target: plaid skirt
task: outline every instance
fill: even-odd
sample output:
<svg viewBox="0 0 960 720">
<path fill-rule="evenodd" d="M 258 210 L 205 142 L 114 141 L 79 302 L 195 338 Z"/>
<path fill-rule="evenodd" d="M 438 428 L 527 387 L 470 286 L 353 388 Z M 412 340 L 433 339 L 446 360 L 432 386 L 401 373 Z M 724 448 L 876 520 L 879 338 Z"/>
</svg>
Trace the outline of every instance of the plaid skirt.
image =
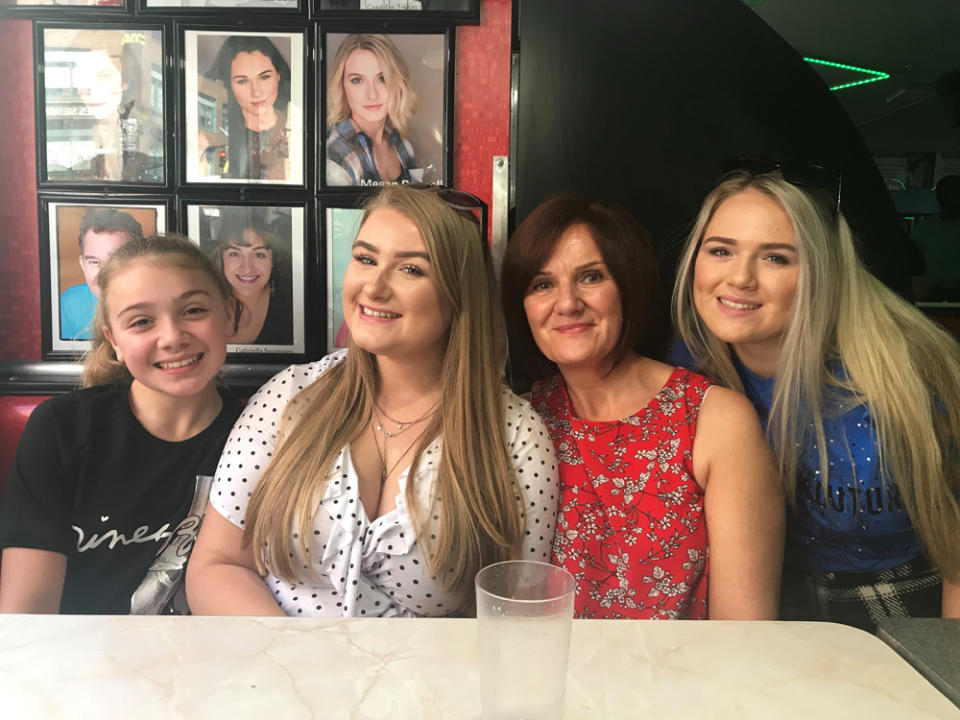
<svg viewBox="0 0 960 720">
<path fill-rule="evenodd" d="M 940 617 L 942 600 L 942 576 L 923 555 L 912 560 L 896 567 L 876 572 L 811 572 L 784 567 L 784 579 L 781 591 L 781 618 L 788 620 L 813 620 L 834 622 L 851 625 L 875 633 L 877 621 L 885 617 Z"/>
</svg>

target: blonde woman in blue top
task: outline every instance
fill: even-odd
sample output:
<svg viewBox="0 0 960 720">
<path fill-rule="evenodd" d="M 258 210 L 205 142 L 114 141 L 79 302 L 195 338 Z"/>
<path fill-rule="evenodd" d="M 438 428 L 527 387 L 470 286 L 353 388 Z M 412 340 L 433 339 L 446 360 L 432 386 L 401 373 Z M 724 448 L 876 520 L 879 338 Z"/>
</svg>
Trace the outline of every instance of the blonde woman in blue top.
<svg viewBox="0 0 960 720">
<path fill-rule="evenodd" d="M 763 419 L 791 502 L 782 601 L 785 616 L 839 621 L 868 628 L 887 615 L 960 617 L 960 512 L 956 449 L 960 446 L 960 348 L 953 338 L 871 276 L 858 259 L 849 227 L 830 194 L 789 183 L 779 171 L 756 174 L 742 170 L 729 176 L 707 196 L 683 254 L 674 293 L 674 312 L 678 331 L 696 369 L 750 396 Z"/>
</svg>

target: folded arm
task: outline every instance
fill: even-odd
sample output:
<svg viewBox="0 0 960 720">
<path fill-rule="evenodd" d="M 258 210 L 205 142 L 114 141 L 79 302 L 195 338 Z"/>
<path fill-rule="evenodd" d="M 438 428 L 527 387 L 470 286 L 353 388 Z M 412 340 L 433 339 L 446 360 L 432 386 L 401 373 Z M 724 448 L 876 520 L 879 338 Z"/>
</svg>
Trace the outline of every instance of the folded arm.
<svg viewBox="0 0 960 720">
<path fill-rule="evenodd" d="M 191 554 L 186 573 L 186 589 L 188 603 L 193 614 L 206 615 L 285 616 L 256 569 L 252 547 L 243 543 L 243 531 L 219 514 L 213 506 L 209 505 L 195 546 Z"/>
</svg>

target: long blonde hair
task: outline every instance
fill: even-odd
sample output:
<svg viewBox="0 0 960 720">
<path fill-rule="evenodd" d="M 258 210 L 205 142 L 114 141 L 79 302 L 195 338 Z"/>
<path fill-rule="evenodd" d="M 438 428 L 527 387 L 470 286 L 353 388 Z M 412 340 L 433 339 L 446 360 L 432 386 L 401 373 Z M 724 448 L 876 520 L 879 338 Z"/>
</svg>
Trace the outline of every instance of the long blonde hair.
<svg viewBox="0 0 960 720">
<path fill-rule="evenodd" d="M 825 489 L 829 475 L 823 419 L 840 397 L 869 406 L 878 437 L 878 461 L 897 486 L 914 527 L 934 563 L 948 576 L 960 574 L 960 506 L 955 495 L 960 487 L 958 452 L 960 448 L 960 348 L 955 339 L 873 277 L 857 258 L 853 236 L 845 219 L 809 193 L 789 183 L 777 173 L 758 175 L 737 173 L 725 179 L 706 197 L 682 256 L 673 295 L 674 320 L 679 334 L 704 373 L 733 389 L 744 390 L 732 360 L 732 349 L 712 333 L 697 312 L 693 295 L 695 261 L 708 223 L 719 205 L 733 195 L 749 189 L 761 192 L 778 203 L 790 219 L 799 253 L 799 279 L 793 309 L 781 346 L 767 431 L 790 501 L 794 503 L 799 458 L 797 443 L 805 442 L 810 425 L 818 447 L 821 479 Z"/>
<path fill-rule="evenodd" d="M 94 313 L 91 349 L 84 356 L 81 384 L 85 388 L 132 377 L 125 365 L 118 360 L 114 349 L 104 333 L 104 327 L 109 328 L 108 302 L 109 288 L 113 279 L 135 261 L 143 260 L 164 266 L 172 266 L 187 270 L 198 270 L 204 272 L 213 282 L 226 305 L 236 310 L 232 289 L 221 272 L 216 269 L 210 259 L 188 238 L 171 233 L 166 233 L 147 237 L 138 237 L 130 239 L 113 252 L 99 270 L 96 281 L 100 291 L 100 298 Z"/>
<path fill-rule="evenodd" d="M 407 134 L 407 127 L 416 110 L 417 104 L 416 94 L 410 85 L 410 75 L 408 67 L 400 51 L 387 35 L 362 33 L 347 35 L 339 46 L 331 64 L 327 79 L 327 124 L 328 128 L 350 117 L 351 113 L 343 87 L 346 60 L 354 50 L 366 50 L 372 52 L 379 61 L 386 85 L 390 92 L 390 100 L 388 106 L 388 119 L 403 137 Z"/>
<path fill-rule="evenodd" d="M 496 296 L 493 270 L 476 225 L 445 204 L 434 192 L 392 185 L 368 202 L 363 220 L 380 208 L 393 208 L 415 221 L 427 247 L 439 295 L 450 305 L 452 317 L 441 372 L 441 405 L 415 451 L 405 495 L 419 543 L 424 546 L 430 572 L 444 588 L 458 591 L 467 606 L 475 573 L 485 564 L 517 556 L 524 532 L 524 516 L 517 498 L 520 493 L 504 437 L 502 381 L 506 357 L 505 334 Z M 370 421 L 380 382 L 375 357 L 351 342 L 345 359 L 295 396 L 286 407 L 279 426 L 277 448 L 252 495 L 247 511 L 244 539 L 253 545 L 258 567 L 294 582 L 301 568 L 309 565 L 307 550 L 317 504 L 335 471 L 333 463 L 343 448 L 362 434 Z M 442 453 L 429 508 L 421 506 L 413 480 L 422 453 L 438 435 L 443 439 Z M 424 531 L 430 516 L 439 518 L 437 537 Z M 299 558 L 292 557 L 294 540 Z"/>
</svg>

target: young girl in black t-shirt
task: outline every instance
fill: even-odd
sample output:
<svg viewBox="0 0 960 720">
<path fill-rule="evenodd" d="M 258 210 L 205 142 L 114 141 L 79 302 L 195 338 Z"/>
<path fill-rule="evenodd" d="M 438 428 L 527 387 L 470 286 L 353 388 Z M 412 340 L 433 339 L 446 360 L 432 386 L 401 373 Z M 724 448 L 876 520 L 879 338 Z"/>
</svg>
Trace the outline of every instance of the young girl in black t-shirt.
<svg viewBox="0 0 960 720">
<path fill-rule="evenodd" d="M 212 476 L 226 437 L 240 410 L 240 403 L 217 389 L 217 375 L 225 360 L 227 331 L 231 328 L 234 310 L 231 288 L 194 244 L 184 238 L 165 236 L 128 241 L 105 263 L 98 276 L 101 301 L 95 314 L 93 346 L 84 363 L 83 390 L 49 399 L 35 409 L 21 437 L 0 513 L 0 545 L 3 549 L 0 579 L 0 612 L 147 613 L 187 611 L 181 595 L 183 571 L 201 521 Z"/>
</svg>

